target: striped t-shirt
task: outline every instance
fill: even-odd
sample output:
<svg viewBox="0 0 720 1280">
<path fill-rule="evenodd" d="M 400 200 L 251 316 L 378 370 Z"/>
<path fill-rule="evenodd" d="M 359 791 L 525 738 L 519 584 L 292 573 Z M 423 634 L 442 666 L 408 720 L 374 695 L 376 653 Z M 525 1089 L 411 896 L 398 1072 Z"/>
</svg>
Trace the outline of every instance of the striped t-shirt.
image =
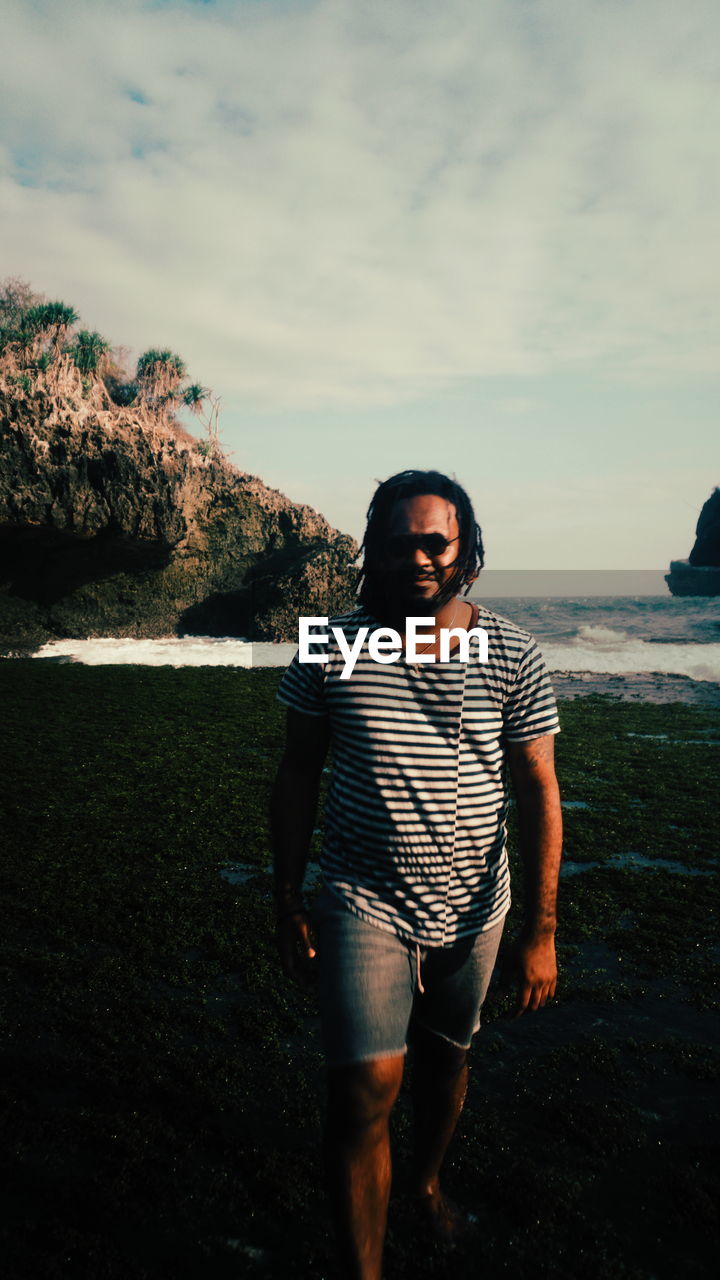
<svg viewBox="0 0 720 1280">
<path fill-rule="evenodd" d="M 307 715 L 330 717 L 333 765 L 325 816 L 325 840 L 320 864 L 325 882 L 360 918 L 424 946 L 442 946 L 497 925 L 510 906 L 503 743 L 529 740 L 559 730 L 555 701 L 545 665 L 532 636 L 511 622 L 481 607 L 474 623 L 488 632 L 488 662 L 478 663 L 477 638 L 472 638 L 468 663 L 453 654 L 449 661 L 414 665 L 402 658 L 387 665 L 372 660 L 365 642 L 350 678 L 339 678 L 346 662 L 329 628 L 341 627 L 350 646 L 362 625 L 375 630 L 380 624 L 362 609 L 329 621 L 324 645 L 309 651 L 328 654 L 327 664 L 299 663 L 297 654 L 281 681 L 277 698 L 286 705 Z"/>
</svg>

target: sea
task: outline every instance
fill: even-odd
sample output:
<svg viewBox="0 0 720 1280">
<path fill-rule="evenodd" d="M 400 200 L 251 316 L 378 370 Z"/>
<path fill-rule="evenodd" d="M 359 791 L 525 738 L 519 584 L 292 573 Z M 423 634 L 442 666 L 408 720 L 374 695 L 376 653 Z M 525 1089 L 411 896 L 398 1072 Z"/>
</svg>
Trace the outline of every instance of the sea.
<svg viewBox="0 0 720 1280">
<path fill-rule="evenodd" d="M 559 698 L 574 698 L 597 692 L 628 701 L 675 702 L 720 706 L 720 597 L 674 597 L 669 594 L 605 595 L 510 595 L 505 589 L 501 595 L 474 594 L 469 597 L 527 629 L 535 636 L 549 668 Z M 285 667 L 297 649 L 295 644 L 258 643 L 230 637 L 170 636 L 156 639 L 99 638 L 49 641 L 32 656 L 41 661 L 84 663 L 90 665 L 125 664 L 185 666 Z"/>
</svg>

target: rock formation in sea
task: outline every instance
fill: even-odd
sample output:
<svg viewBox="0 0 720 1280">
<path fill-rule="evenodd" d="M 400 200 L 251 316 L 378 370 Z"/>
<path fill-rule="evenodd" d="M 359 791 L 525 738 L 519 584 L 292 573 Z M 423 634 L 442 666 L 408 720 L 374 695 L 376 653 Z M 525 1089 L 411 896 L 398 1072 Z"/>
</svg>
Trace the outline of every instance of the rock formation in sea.
<svg viewBox="0 0 720 1280">
<path fill-rule="evenodd" d="M 720 488 L 715 488 L 709 499 L 704 503 L 699 516 L 696 528 L 696 540 L 689 557 L 690 564 L 697 567 L 715 567 L 720 568 Z"/>
<path fill-rule="evenodd" d="M 331 614 L 352 606 L 356 544 L 310 507 L 294 503 L 258 479 L 235 468 L 216 447 L 189 434 L 166 413 L 154 413 L 144 406 L 114 404 L 102 379 L 85 375 L 69 355 L 56 353 L 51 363 L 38 359 L 31 371 L 18 371 L 17 361 L 0 365 L 0 653 L 29 651 L 49 638 L 103 636 L 149 637 L 172 634 L 226 635 L 275 640 L 296 640 L 298 614 Z"/>
<path fill-rule="evenodd" d="M 673 595 L 720 595 L 720 488 L 716 488 L 702 507 L 696 528 L 696 539 L 688 559 L 672 561 L 666 580 Z"/>
</svg>

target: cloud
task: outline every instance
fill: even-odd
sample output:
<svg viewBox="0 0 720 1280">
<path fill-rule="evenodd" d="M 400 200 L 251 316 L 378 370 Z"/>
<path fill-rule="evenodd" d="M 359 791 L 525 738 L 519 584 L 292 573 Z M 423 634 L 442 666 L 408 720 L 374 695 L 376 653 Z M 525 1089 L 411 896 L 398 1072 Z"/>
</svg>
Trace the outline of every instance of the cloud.
<svg viewBox="0 0 720 1280">
<path fill-rule="evenodd" d="M 461 378 L 603 368 L 616 375 L 650 379 L 715 371 L 720 260 L 716 244 L 718 106 L 715 91 L 720 22 L 714 0 L 636 0 L 568 5 L 561 0 L 450 0 L 442 7 L 425 0 L 320 0 L 313 4 L 219 4 L 5 0 L 4 33 L 7 50 L 0 114 L 4 121 L 0 173 L 5 232 L 0 268 L 70 301 L 116 341 L 175 346 L 200 378 L 242 403 L 271 408 L 393 404 Z"/>
</svg>

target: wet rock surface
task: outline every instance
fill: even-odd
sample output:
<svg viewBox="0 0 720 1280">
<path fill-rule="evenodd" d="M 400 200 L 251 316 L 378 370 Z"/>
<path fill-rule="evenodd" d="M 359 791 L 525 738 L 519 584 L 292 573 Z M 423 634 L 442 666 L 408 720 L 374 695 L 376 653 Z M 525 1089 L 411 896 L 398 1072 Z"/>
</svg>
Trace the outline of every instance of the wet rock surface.
<svg viewBox="0 0 720 1280">
<path fill-rule="evenodd" d="M 275 952 L 266 822 L 270 786 L 284 743 L 284 714 L 275 697 L 280 672 L 65 665 L 0 661 L 0 700 L 10 732 L 0 738 L 0 806 L 5 844 L 3 962 L 7 975 L 2 1052 L 7 1193 L 0 1229 L 0 1251 L 7 1276 L 120 1280 L 221 1280 L 252 1275 L 277 1280 L 325 1280 L 338 1273 L 322 1188 L 320 1148 L 325 1084 L 314 988 L 284 979 Z M 561 703 L 558 757 L 568 856 L 588 869 L 562 881 L 558 945 L 560 979 L 556 997 L 545 1009 L 513 1021 L 513 994 L 493 983 L 473 1049 L 467 1104 L 444 1173 L 448 1195 L 480 1220 L 472 1243 L 451 1253 L 420 1238 L 409 1187 L 412 1153 L 412 1048 L 392 1123 L 394 1169 L 385 1275 L 396 1280 L 702 1280 L 716 1273 L 720 1234 L 717 940 L 716 792 L 718 715 L 710 709 L 583 697 Z M 506 936 L 515 936 L 523 917 L 517 822 L 510 811 L 513 900 Z M 615 860 L 626 849 L 714 873 L 695 877 Z M 321 833 L 315 833 L 308 898 L 314 895 Z"/>
</svg>

